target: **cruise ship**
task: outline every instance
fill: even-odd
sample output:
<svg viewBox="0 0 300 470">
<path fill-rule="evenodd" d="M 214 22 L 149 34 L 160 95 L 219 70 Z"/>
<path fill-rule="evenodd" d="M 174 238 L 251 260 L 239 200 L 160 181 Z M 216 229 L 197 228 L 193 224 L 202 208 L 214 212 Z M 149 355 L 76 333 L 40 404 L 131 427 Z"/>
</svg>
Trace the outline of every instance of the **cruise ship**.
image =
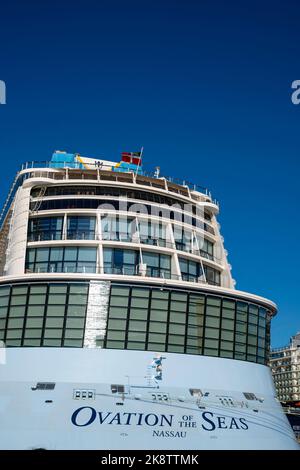
<svg viewBox="0 0 300 470">
<path fill-rule="evenodd" d="M 115 162 L 84 157 L 79 154 L 55 151 L 50 162 L 27 162 L 17 173 L 1 212 L 0 255 L 0 448 L 7 450 L 21 449 L 72 450 L 142 449 L 147 450 L 256 449 L 299 449 L 292 430 L 276 396 L 268 361 L 270 341 L 270 323 L 276 312 L 276 305 L 268 299 L 236 289 L 217 219 L 219 205 L 207 189 L 162 175 L 158 166 L 152 174 L 144 172 L 141 152 L 124 152 Z"/>
</svg>

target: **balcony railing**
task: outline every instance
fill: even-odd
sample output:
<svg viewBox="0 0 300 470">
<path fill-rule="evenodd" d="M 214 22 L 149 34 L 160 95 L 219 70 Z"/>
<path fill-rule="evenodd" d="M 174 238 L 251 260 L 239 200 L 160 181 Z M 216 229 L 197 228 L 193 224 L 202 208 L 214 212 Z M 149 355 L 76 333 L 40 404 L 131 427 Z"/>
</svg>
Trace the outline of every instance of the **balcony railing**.
<svg viewBox="0 0 300 470">
<path fill-rule="evenodd" d="M 22 164 L 20 171 L 35 169 L 50 169 L 52 168 L 56 170 L 64 169 L 77 170 L 81 170 L 80 179 L 90 179 L 90 173 L 100 171 L 101 175 L 105 174 L 105 170 L 100 170 L 95 165 L 95 169 L 86 170 L 82 169 L 82 166 L 80 162 L 74 162 L 70 164 L 70 162 L 60 162 L 61 168 L 56 168 L 53 162 L 49 161 L 32 161 L 30 162 L 26 162 Z M 159 177 L 154 172 L 142 171 L 140 169 L 137 179 L 140 177 L 144 177 L 159 181 L 163 181 L 165 180 L 171 184 L 176 185 L 179 187 L 187 188 L 191 191 L 196 191 L 209 197 L 215 205 L 219 205 L 218 201 L 212 198 L 211 192 L 206 188 L 183 179 L 175 178 L 169 176 Z M 122 178 L 122 173 L 128 173 L 133 174 L 133 170 L 122 169 L 122 172 L 110 172 L 110 166 L 106 172 L 110 174 L 115 173 L 116 180 Z M 52 173 L 52 177 L 50 173 L 46 177 L 57 179 L 57 173 L 57 172 Z M 141 178 L 140 179 L 140 184 L 143 184 Z"/>
<path fill-rule="evenodd" d="M 193 275 L 189 275 L 185 274 L 179 275 L 169 272 L 162 268 L 157 268 L 148 266 L 143 273 L 138 266 L 106 266 L 90 263 L 85 266 L 82 261 L 80 267 L 67 266 L 62 270 L 56 269 L 55 265 L 52 265 L 50 271 L 44 267 L 39 267 L 35 270 L 25 269 L 25 274 L 44 274 L 48 273 L 52 274 L 56 273 L 71 274 L 101 274 L 129 276 L 149 277 L 156 278 L 163 280 L 172 280 L 190 282 L 196 284 L 202 284 L 220 286 L 220 284 L 204 279 L 204 276 L 197 277 Z"/>
</svg>

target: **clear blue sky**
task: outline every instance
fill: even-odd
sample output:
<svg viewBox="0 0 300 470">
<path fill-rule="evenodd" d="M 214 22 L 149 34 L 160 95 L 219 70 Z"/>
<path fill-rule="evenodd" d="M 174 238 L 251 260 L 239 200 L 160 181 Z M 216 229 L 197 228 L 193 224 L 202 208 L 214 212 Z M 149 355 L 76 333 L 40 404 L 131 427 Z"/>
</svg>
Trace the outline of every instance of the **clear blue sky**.
<svg viewBox="0 0 300 470">
<path fill-rule="evenodd" d="M 146 164 L 150 167 L 160 165 L 163 173 L 186 178 L 209 187 L 221 202 L 221 227 L 238 288 L 269 297 L 278 303 L 280 311 L 272 326 L 272 346 L 284 345 L 300 328 L 299 290 L 299 192 L 299 139 L 300 107 L 291 103 L 291 82 L 300 78 L 300 4 L 295 1 L 205 1 L 197 0 L 89 1 L 14 1 L 0 3 L 0 78 L 7 84 L 7 105 L 0 105 L 0 154 L 2 163 L 0 197 L 2 203 L 18 165 L 25 160 L 47 160 L 55 148 L 75 151 L 87 156 L 118 159 L 120 152 L 138 150 L 143 144 Z"/>
</svg>

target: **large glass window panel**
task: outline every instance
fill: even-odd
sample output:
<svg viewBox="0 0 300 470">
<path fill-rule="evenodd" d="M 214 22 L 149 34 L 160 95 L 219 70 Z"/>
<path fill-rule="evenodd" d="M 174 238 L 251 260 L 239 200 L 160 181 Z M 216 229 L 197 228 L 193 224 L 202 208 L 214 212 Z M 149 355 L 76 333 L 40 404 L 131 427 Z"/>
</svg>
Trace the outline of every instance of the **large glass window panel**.
<svg viewBox="0 0 300 470">
<path fill-rule="evenodd" d="M 116 349 L 124 349 L 124 341 L 121 341 L 107 340 L 106 345 L 107 348 Z"/>
<path fill-rule="evenodd" d="M 218 338 L 219 336 L 219 329 L 207 328 L 205 328 L 205 337 L 210 338 Z"/>
<path fill-rule="evenodd" d="M 76 261 L 77 259 L 77 251 L 78 253 L 77 247 L 66 247 L 64 250 L 64 260 L 67 261 Z"/>
<path fill-rule="evenodd" d="M 78 252 L 78 261 L 96 262 L 97 253 L 97 249 L 94 247 L 79 247 Z"/>
<path fill-rule="evenodd" d="M 104 271 L 105 273 L 134 275 L 137 274 L 137 268 L 139 261 L 139 255 L 137 251 L 133 250 L 129 250 L 115 249 L 111 250 L 107 253 L 108 248 L 104 248 Z"/>
<path fill-rule="evenodd" d="M 26 324 L 26 328 L 41 328 L 43 327 L 43 323 L 44 321 L 43 317 L 27 317 Z"/>
<path fill-rule="evenodd" d="M 110 319 L 108 323 L 108 329 L 114 329 L 121 330 L 126 329 L 126 322 L 127 321 L 118 319 L 119 320 L 114 319 Z"/>
<path fill-rule="evenodd" d="M 36 257 L 35 261 L 38 262 L 44 262 L 48 261 L 49 255 L 49 248 L 37 248 L 36 251 Z"/>
<path fill-rule="evenodd" d="M 155 310 L 151 309 L 150 317 L 151 321 L 167 321 L 168 316 L 168 312 L 167 311 L 159 310 Z"/>
<path fill-rule="evenodd" d="M 68 301 L 69 304 L 72 305 L 86 305 L 87 301 L 87 295 L 85 294 L 77 294 L 73 293 L 75 294 L 69 294 Z"/>
<path fill-rule="evenodd" d="M 219 307 L 207 305 L 206 310 L 206 315 L 214 316 L 219 317 L 220 315 L 220 309 Z"/>
<path fill-rule="evenodd" d="M 53 247 L 51 248 L 50 257 L 50 262 L 55 261 L 60 261 L 60 263 L 63 259 L 63 255 L 64 249 L 61 247 Z"/>
<path fill-rule="evenodd" d="M 12 295 L 11 298 L 11 302 L 10 300 L 11 305 L 26 305 L 27 301 L 27 297 L 25 295 L 15 296 Z"/>
<path fill-rule="evenodd" d="M 31 294 L 29 297 L 28 302 L 29 305 L 44 305 L 46 301 L 46 295 L 44 294 L 38 295 L 40 294 L 35 295 Z"/>
<path fill-rule="evenodd" d="M 245 333 L 240 333 L 236 332 L 235 337 L 236 342 L 242 343 L 246 343 L 246 341 L 247 337 Z"/>
<path fill-rule="evenodd" d="M 66 323 L 66 327 L 69 328 L 79 328 L 83 329 L 84 328 L 85 320 L 84 318 L 68 318 Z"/>
<path fill-rule="evenodd" d="M 79 329 L 67 329 L 65 332 L 65 338 L 72 338 L 76 339 L 83 338 L 84 334 L 84 331 Z"/>
<path fill-rule="evenodd" d="M 64 342 L 64 346 L 70 347 L 73 348 L 78 348 L 82 347 L 82 339 L 65 339 Z"/>
<path fill-rule="evenodd" d="M 156 342 L 162 344 L 164 344 L 166 339 L 166 335 L 165 334 L 153 333 L 149 333 L 148 340 L 150 342 Z"/>
<path fill-rule="evenodd" d="M 107 339 L 110 340 L 125 340 L 125 331 L 109 331 L 107 334 Z"/>
<path fill-rule="evenodd" d="M 137 288 L 132 288 L 132 295 L 133 297 L 137 297 L 148 298 L 150 290 L 149 289 Z M 154 290 L 152 293 L 152 299 L 154 296 L 153 294 L 156 292 Z"/>
<path fill-rule="evenodd" d="M 246 333 L 247 329 L 247 324 L 243 322 L 236 322 L 236 323 L 235 327 L 237 332 Z"/>
<path fill-rule="evenodd" d="M 6 342 L 5 343 L 7 347 L 16 347 L 21 346 L 21 339 L 10 339 L 6 338 Z"/>
<path fill-rule="evenodd" d="M 146 264 L 146 275 L 152 277 L 157 277 L 170 278 L 171 270 L 171 257 L 168 255 L 164 255 L 159 253 L 155 253 L 143 251 L 143 263 Z"/>
<path fill-rule="evenodd" d="M 197 336 L 202 337 L 203 335 L 203 327 L 192 326 L 188 326 L 188 335 L 193 336 Z"/>
<path fill-rule="evenodd" d="M 56 317 L 57 318 L 51 317 L 46 319 L 46 328 L 63 328 L 64 322 L 64 318 L 60 318 Z"/>
<path fill-rule="evenodd" d="M 25 332 L 25 338 L 41 338 L 42 334 L 42 329 L 40 328 L 36 328 L 32 329 L 26 329 Z"/>
<path fill-rule="evenodd" d="M 45 305 L 40 305 L 38 306 L 32 305 L 28 307 L 27 313 L 27 317 L 36 317 L 43 316 L 45 308 Z M 10 316 L 12 313 L 13 312 L 10 312 Z M 24 314 L 24 310 L 23 313 L 21 314 Z M 48 308 L 49 310 L 49 307 Z"/>
<path fill-rule="evenodd" d="M 48 304 L 55 304 L 53 305 L 65 304 L 66 300 L 66 295 L 62 294 L 50 294 L 48 297 Z"/>
<path fill-rule="evenodd" d="M 96 218 L 93 216 L 70 216 L 70 214 L 67 218 L 67 239 L 80 239 L 91 240 L 95 238 L 95 232 Z"/>
<path fill-rule="evenodd" d="M 220 318 L 216 317 L 207 317 L 206 320 L 206 327 L 208 327 L 219 328 L 220 324 Z"/>
<path fill-rule="evenodd" d="M 19 295 L 27 295 L 28 287 L 26 286 L 16 286 L 12 288 L 12 296 Z"/>
<path fill-rule="evenodd" d="M 184 345 L 185 341 L 185 337 L 181 335 L 177 335 L 169 334 L 168 337 L 168 342 L 169 344 L 173 344 Z"/>
<path fill-rule="evenodd" d="M 131 307 L 148 308 L 149 301 L 148 299 L 138 298 L 132 298 L 131 301 Z M 152 304 L 153 306 L 153 301 Z"/>
<path fill-rule="evenodd" d="M 249 324 L 248 327 L 248 334 L 251 334 L 256 335 L 257 333 L 257 327 L 254 325 Z"/>
<path fill-rule="evenodd" d="M 114 318 L 125 319 L 127 318 L 127 312 L 128 314 L 127 308 L 117 307 L 110 307 L 110 312 L 109 314 L 110 318 Z"/>
<path fill-rule="evenodd" d="M 202 256 L 208 259 L 213 260 L 214 258 L 214 243 L 204 238 L 197 237 L 200 249 L 201 256 Z"/>
<path fill-rule="evenodd" d="M 24 339 L 23 346 L 32 347 L 36 347 L 41 345 L 41 339 Z"/>
<path fill-rule="evenodd" d="M 168 352 L 180 353 L 184 353 L 184 347 L 185 346 L 181 345 L 168 344 L 167 349 Z"/>
<path fill-rule="evenodd" d="M 228 309 L 235 310 L 235 302 L 230 300 L 224 299 L 223 300 L 223 309 Z"/>
<path fill-rule="evenodd" d="M 128 341 L 132 341 L 145 342 L 146 338 L 146 334 L 141 332 L 128 332 Z"/>
<path fill-rule="evenodd" d="M 66 293 L 67 291 L 67 285 L 65 284 L 51 284 L 49 287 L 49 293 L 54 294 L 59 294 Z"/>
<path fill-rule="evenodd" d="M 167 328 L 167 324 L 166 323 L 152 322 L 151 322 L 149 326 L 149 331 L 155 333 L 166 333 Z M 168 328 L 171 328 L 171 324 L 170 327 Z M 170 329 L 169 330 L 170 332 Z"/>
<path fill-rule="evenodd" d="M 170 305 L 170 309 L 174 311 L 184 312 L 185 313 L 187 308 L 187 304 L 185 302 L 181 302 L 175 301 L 172 300 Z"/>
<path fill-rule="evenodd" d="M 223 306 L 222 311 L 222 317 L 225 318 L 234 320 L 235 316 L 235 311 L 230 309 L 224 308 Z"/>
<path fill-rule="evenodd" d="M 218 340 L 213 339 L 209 339 L 205 338 L 205 342 L 204 343 L 206 348 L 212 348 L 216 350 L 218 349 Z"/>
<path fill-rule="evenodd" d="M 233 330 L 234 328 L 234 322 L 233 320 L 225 319 L 223 317 L 222 322 L 222 329 L 224 329 Z"/>
<path fill-rule="evenodd" d="M 233 343 L 234 336 L 234 332 L 232 331 L 228 331 L 222 330 L 221 333 L 221 339 L 223 340 L 232 341 Z"/>
<path fill-rule="evenodd" d="M 117 287 L 113 286 L 111 289 L 111 295 L 114 296 L 118 296 L 129 297 L 129 288 L 127 287 L 123 287 L 119 286 Z M 142 293 L 146 291 L 147 292 L 149 292 L 144 289 L 141 289 Z M 143 297 L 145 297 L 145 295 L 140 295 Z M 138 289 L 133 289 L 133 291 L 137 290 Z"/>
<path fill-rule="evenodd" d="M 203 342 L 203 338 L 199 337 L 200 338 L 187 336 L 187 346 L 197 347 L 200 351 L 201 350 Z"/>
<path fill-rule="evenodd" d="M 204 268 L 206 280 L 208 283 L 209 284 L 216 285 L 220 285 L 220 272 L 217 270 L 213 268 L 209 267 L 205 265 Z"/>
<path fill-rule="evenodd" d="M 28 228 L 28 241 L 39 241 L 56 240 L 60 240 L 62 237 L 63 217 L 40 217 L 34 218 L 29 219 Z"/>
<path fill-rule="evenodd" d="M 118 306 L 122 307 L 127 306 L 129 298 L 125 299 L 127 298 L 120 297 L 112 296 L 110 300 L 110 306 Z"/>
<path fill-rule="evenodd" d="M 246 351 L 246 344 L 236 343 L 235 344 L 235 351 L 242 353 L 245 353 Z"/>
<path fill-rule="evenodd" d="M 147 327 L 147 326 L 146 322 L 133 320 L 130 320 L 129 325 L 129 330 L 132 331 L 146 331 Z"/>
<path fill-rule="evenodd" d="M 252 345 L 253 346 L 257 345 L 257 337 L 255 336 L 248 336 L 247 343 L 248 341 L 248 345 Z"/>
<path fill-rule="evenodd" d="M 130 310 L 130 318 L 134 320 L 147 320 L 148 312 L 146 309 L 142 309 L 132 308 Z"/>
<path fill-rule="evenodd" d="M 152 299 L 151 303 L 151 307 L 152 309 L 163 310 L 167 310 L 168 308 L 168 301 L 166 300 L 160 300 Z"/>
<path fill-rule="evenodd" d="M 153 267 L 159 268 L 159 255 L 158 253 L 144 252 L 143 253 L 143 262 L 148 265 L 147 266 L 151 267 L 155 268 Z"/>
<path fill-rule="evenodd" d="M 62 329 L 54 328 L 46 328 L 44 332 L 44 337 L 47 338 L 61 338 L 62 336 Z"/>
<path fill-rule="evenodd" d="M 166 237 L 166 227 L 162 224 L 157 222 L 151 221 L 146 221 L 140 220 L 138 224 L 139 234 L 141 243 L 150 245 L 159 246 L 167 246 Z"/>
<path fill-rule="evenodd" d="M 185 333 L 186 327 L 185 325 L 174 324 L 170 324 L 169 327 L 169 334 L 182 335 L 186 334 Z"/>
<path fill-rule="evenodd" d="M 102 238 L 105 240 L 121 241 L 126 242 L 131 242 L 133 235 L 135 232 L 135 223 L 134 219 L 130 218 L 116 216 L 114 217 L 108 216 L 110 217 L 103 217 L 101 221 L 102 231 Z"/>
<path fill-rule="evenodd" d="M 43 346 L 52 347 L 60 347 L 61 345 L 61 339 L 44 339 L 43 342 Z"/>
<path fill-rule="evenodd" d="M 0 287 L 0 297 L 9 295 L 10 293 L 10 287 L 6 286 L 4 287 Z"/>
<path fill-rule="evenodd" d="M 195 281 L 202 275 L 202 271 L 200 263 L 194 261 L 179 257 L 178 259 L 180 264 L 181 276 L 184 281 Z"/>
<path fill-rule="evenodd" d="M 46 294 L 47 290 L 47 286 L 45 285 L 31 285 L 30 290 L 30 294 Z"/>
<path fill-rule="evenodd" d="M 0 297 L 0 306 L 3 307 L 7 306 L 9 302 L 9 298 L 8 296 L 6 297 Z"/>
<path fill-rule="evenodd" d="M 127 345 L 127 349 L 140 350 L 145 350 L 145 346 L 144 343 L 140 342 L 128 341 Z M 157 347 L 156 349 L 158 349 Z"/>
<path fill-rule="evenodd" d="M 25 314 L 26 307 L 25 305 L 19 306 L 15 306 L 11 305 L 10 307 L 9 314 L 10 317 L 24 316 Z"/>
<path fill-rule="evenodd" d="M 24 319 L 22 318 L 11 318 L 13 319 L 9 319 L 8 324 L 8 329 L 18 328 L 22 328 L 23 327 Z"/>
<path fill-rule="evenodd" d="M 186 323 L 186 315 L 184 313 L 174 312 L 170 312 L 170 322 L 177 323 Z"/>
<path fill-rule="evenodd" d="M 2 318 L 6 317 L 8 312 L 8 308 L 6 307 L 0 307 L 0 318 Z"/>
</svg>

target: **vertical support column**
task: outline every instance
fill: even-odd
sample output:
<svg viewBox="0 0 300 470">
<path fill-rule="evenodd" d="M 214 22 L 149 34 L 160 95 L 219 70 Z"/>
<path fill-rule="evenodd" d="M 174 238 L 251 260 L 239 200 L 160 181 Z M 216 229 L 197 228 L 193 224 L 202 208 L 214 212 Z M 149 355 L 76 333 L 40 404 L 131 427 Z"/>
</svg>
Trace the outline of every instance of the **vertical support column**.
<svg viewBox="0 0 300 470">
<path fill-rule="evenodd" d="M 167 234 L 166 240 L 170 240 L 172 247 L 173 251 L 171 259 L 171 278 L 173 274 L 174 275 L 176 280 L 180 280 L 181 278 L 181 272 L 177 253 L 176 248 L 174 235 L 172 225 L 171 223 L 168 223 L 166 227 L 166 236 Z"/>
<path fill-rule="evenodd" d="M 98 241 L 98 260 L 97 273 L 102 274 L 104 273 L 104 262 L 103 253 L 102 234 L 101 215 L 98 211 L 96 217 L 96 237 Z"/>
<path fill-rule="evenodd" d="M 87 310 L 86 319 L 84 339 L 84 347 L 90 348 L 101 347 L 104 341 L 106 332 L 108 312 L 110 289 L 110 282 L 104 281 L 90 281 Z"/>
<path fill-rule="evenodd" d="M 67 213 L 64 214 L 63 224 L 62 239 L 65 240 L 67 239 Z"/>
</svg>

